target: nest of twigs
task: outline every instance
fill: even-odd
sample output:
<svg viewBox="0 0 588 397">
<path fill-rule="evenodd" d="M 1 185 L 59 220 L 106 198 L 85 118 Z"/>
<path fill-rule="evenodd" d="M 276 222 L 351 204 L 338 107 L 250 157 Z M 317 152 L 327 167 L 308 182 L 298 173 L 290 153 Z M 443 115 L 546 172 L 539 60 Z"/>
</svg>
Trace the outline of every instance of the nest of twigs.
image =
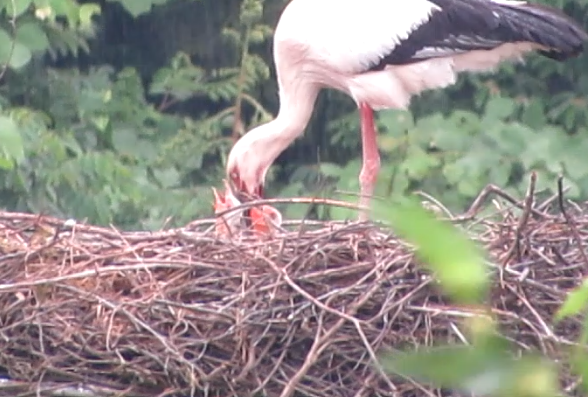
<svg viewBox="0 0 588 397">
<path fill-rule="evenodd" d="M 130 233 L 26 214 L 0 213 L 0 379 L 0 395 L 59 395 L 190 396 L 419 396 L 445 393 L 409 380 L 401 381 L 384 376 L 373 362 L 382 349 L 465 342 L 461 321 L 472 312 L 452 305 L 443 298 L 435 281 L 413 259 L 412 249 L 390 233 L 371 224 L 300 223 L 266 241 L 248 239 L 218 240 L 208 228 L 213 221 L 200 221 L 185 228 L 153 233 Z M 554 327 L 552 317 L 568 291 L 580 283 L 588 268 L 586 255 L 588 215 L 577 205 L 556 196 L 540 203 L 532 193 L 520 202 L 490 186 L 461 222 L 490 253 L 489 270 L 496 274 L 491 305 L 505 335 L 522 350 L 537 349 L 552 357 L 576 339 L 581 322 L 573 319 Z M 562 372 L 562 386 L 569 395 L 575 393 L 576 381 Z M 497 209 L 491 218 L 472 217 L 481 207 Z M 489 193 L 497 193 L 501 200 L 483 204 Z"/>
</svg>

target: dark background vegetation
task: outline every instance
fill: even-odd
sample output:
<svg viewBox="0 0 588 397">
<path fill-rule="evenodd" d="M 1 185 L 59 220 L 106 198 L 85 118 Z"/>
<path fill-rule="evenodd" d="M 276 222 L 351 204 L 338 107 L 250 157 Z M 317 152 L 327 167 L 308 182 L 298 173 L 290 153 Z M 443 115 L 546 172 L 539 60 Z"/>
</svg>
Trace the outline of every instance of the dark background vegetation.
<svg viewBox="0 0 588 397">
<path fill-rule="evenodd" d="M 124 229 L 155 229 L 211 215 L 212 186 L 221 186 L 225 161 L 234 140 L 253 126 L 270 119 L 279 107 L 271 54 L 271 34 L 286 0 L 1 0 L 0 60 L 8 65 L 0 83 L 0 204 L 4 209 L 72 217 L 98 224 L 113 224 Z M 482 187 L 492 182 L 520 197 L 527 185 L 530 170 L 539 172 L 538 187 L 548 193 L 556 188 L 555 180 L 560 173 L 566 177 L 569 198 L 580 200 L 588 198 L 588 127 L 587 123 L 588 55 L 563 63 L 531 55 L 524 65 L 505 65 L 494 75 L 463 75 L 454 88 L 425 93 L 414 101 L 410 112 L 390 111 L 378 113 L 382 170 L 376 193 L 382 197 L 424 190 L 454 211 L 463 210 Z M 282 154 L 267 177 L 269 196 L 323 196 L 357 200 L 343 192 L 357 192 L 361 153 L 357 111 L 351 99 L 334 91 L 323 91 L 306 135 Z M 588 28 L 588 0 L 542 0 L 561 9 Z M 291 207 L 285 209 L 288 217 L 342 218 L 351 214 L 335 209 Z"/>
</svg>

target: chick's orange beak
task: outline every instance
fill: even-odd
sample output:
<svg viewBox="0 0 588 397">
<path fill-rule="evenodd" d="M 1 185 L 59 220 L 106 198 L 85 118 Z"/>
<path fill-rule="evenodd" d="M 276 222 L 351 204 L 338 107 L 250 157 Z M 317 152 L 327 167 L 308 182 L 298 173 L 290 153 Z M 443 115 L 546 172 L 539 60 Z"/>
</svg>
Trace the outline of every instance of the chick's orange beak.
<svg viewBox="0 0 588 397">
<path fill-rule="evenodd" d="M 251 229 L 259 235 L 269 235 L 274 228 L 281 225 L 282 221 L 282 215 L 276 208 L 266 205 L 259 207 L 253 207 L 248 211 L 251 222 Z M 212 188 L 214 199 L 213 207 L 215 214 L 228 210 L 241 204 L 231 193 L 230 189 L 225 181 L 227 192 L 220 192 Z M 241 222 L 228 221 L 222 217 L 217 219 L 215 227 L 217 234 L 225 236 L 229 234 L 232 224 L 236 229 Z"/>
<path fill-rule="evenodd" d="M 282 216 L 280 212 L 276 209 L 272 207 L 267 205 L 263 205 L 260 209 L 255 207 L 251 208 L 250 215 L 252 222 L 252 229 L 260 234 L 267 235 L 271 233 L 272 228 L 276 226 L 280 226 L 282 222 Z"/>
<path fill-rule="evenodd" d="M 214 209 L 215 214 L 222 211 L 226 209 L 226 205 L 224 195 L 222 195 L 213 187 L 212 189 L 214 197 L 213 209 Z"/>
<path fill-rule="evenodd" d="M 224 193 L 220 193 L 214 188 L 212 188 L 214 199 L 213 207 L 215 215 L 229 209 L 229 205 L 227 204 L 225 195 Z M 218 235 L 226 236 L 230 234 L 229 231 L 229 226 L 225 219 L 221 218 L 217 218 L 215 224 L 215 230 Z"/>
</svg>

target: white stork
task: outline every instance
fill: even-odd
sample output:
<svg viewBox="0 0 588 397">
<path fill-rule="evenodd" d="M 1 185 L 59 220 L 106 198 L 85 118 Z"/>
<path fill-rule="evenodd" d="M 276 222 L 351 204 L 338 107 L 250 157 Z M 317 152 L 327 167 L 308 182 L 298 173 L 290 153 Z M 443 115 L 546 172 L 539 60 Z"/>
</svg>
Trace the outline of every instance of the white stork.
<svg viewBox="0 0 588 397">
<path fill-rule="evenodd" d="M 525 53 L 535 51 L 550 58 L 560 61 L 579 54 L 588 35 L 573 20 L 557 10 L 524 1 L 502 0 L 292 0 L 284 9 L 275 31 L 273 50 L 279 90 L 280 108 L 276 119 L 250 130 L 232 147 L 227 164 L 227 175 L 232 191 L 241 201 L 248 198 L 262 197 L 265 173 L 281 152 L 302 134 L 310 118 L 319 90 L 326 88 L 337 89 L 351 96 L 358 106 L 361 122 L 363 164 L 359 178 L 361 190 L 360 205 L 368 207 L 380 167 L 373 111 L 383 109 L 407 109 L 412 97 L 426 90 L 446 87 L 455 83 L 458 73 L 466 71 L 491 71 L 503 61 L 520 60 Z M 367 213 L 361 211 L 359 219 L 365 221 Z"/>
</svg>

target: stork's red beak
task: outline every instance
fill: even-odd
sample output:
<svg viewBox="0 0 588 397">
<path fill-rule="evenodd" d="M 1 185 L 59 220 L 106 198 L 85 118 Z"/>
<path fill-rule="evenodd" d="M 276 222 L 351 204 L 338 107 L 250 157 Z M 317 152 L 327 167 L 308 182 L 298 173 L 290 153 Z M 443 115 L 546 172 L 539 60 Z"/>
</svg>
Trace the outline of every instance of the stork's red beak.
<svg viewBox="0 0 588 397">
<path fill-rule="evenodd" d="M 282 219 L 282 214 L 272 206 L 262 205 L 260 208 L 254 207 L 249 210 L 249 215 L 251 219 L 251 228 L 257 235 L 269 235 L 274 228 L 281 225 Z M 223 236 L 228 236 L 238 232 L 238 229 L 242 228 L 243 211 L 236 211 L 217 218 L 215 229 L 217 234 Z M 222 193 L 213 188 L 214 202 L 213 206 L 215 215 L 242 204 L 233 195 L 226 181 L 225 182 L 226 192 Z"/>
</svg>

